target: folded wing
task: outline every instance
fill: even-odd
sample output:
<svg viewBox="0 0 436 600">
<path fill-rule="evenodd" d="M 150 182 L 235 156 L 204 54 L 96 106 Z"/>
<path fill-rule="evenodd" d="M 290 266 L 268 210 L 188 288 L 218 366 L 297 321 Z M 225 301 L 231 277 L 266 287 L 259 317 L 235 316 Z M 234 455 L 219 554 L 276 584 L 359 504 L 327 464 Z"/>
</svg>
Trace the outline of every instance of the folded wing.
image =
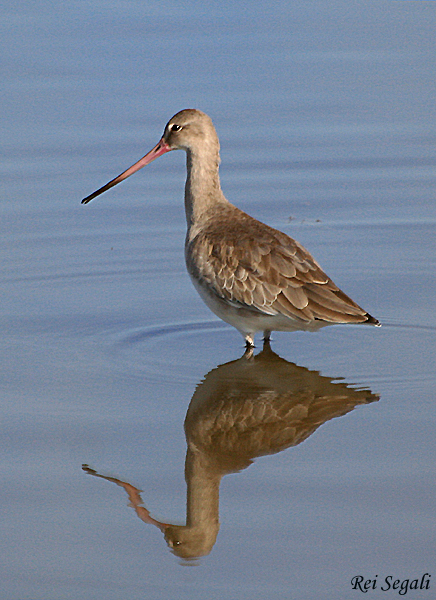
<svg viewBox="0 0 436 600">
<path fill-rule="evenodd" d="M 189 243 L 187 249 L 187 260 L 188 270 L 218 296 L 231 303 L 255 310 L 267 315 L 282 315 L 305 322 L 319 320 L 331 323 L 377 322 L 335 285 L 304 247 L 285 234 L 256 221 L 241 211 L 240 217 L 233 224 L 223 218 L 223 227 L 217 227 L 216 220 L 213 228 L 204 227 Z"/>
</svg>

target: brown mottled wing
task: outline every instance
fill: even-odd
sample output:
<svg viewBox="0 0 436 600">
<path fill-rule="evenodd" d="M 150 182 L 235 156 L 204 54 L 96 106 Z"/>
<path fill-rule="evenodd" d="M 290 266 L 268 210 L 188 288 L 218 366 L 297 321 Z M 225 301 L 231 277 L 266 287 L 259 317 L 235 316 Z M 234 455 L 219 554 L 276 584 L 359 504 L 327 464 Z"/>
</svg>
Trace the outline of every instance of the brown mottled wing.
<svg viewBox="0 0 436 600">
<path fill-rule="evenodd" d="M 307 251 L 297 242 L 288 236 L 253 219 L 232 206 L 232 214 L 224 214 L 221 225 L 215 218 L 212 226 L 203 228 L 187 246 L 187 263 L 189 271 L 199 281 L 204 283 L 220 297 L 230 302 L 270 315 L 282 315 L 308 322 L 314 319 L 329 322 L 376 322 L 336 286 Z"/>
</svg>

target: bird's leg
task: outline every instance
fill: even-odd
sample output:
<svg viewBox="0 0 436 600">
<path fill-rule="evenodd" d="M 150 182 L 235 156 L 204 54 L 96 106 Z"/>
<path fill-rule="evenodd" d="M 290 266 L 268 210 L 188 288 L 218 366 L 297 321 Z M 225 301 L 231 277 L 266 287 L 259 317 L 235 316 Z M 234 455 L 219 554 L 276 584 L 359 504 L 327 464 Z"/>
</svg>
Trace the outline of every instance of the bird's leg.
<svg viewBox="0 0 436 600">
<path fill-rule="evenodd" d="M 254 335 L 248 334 L 243 337 L 245 337 L 246 347 L 247 349 L 256 347 L 255 346 L 253 336 Z"/>
<path fill-rule="evenodd" d="M 270 341 L 271 335 L 271 331 L 269 330 L 264 330 L 264 334 L 263 341 L 265 343 L 269 343 Z"/>
</svg>

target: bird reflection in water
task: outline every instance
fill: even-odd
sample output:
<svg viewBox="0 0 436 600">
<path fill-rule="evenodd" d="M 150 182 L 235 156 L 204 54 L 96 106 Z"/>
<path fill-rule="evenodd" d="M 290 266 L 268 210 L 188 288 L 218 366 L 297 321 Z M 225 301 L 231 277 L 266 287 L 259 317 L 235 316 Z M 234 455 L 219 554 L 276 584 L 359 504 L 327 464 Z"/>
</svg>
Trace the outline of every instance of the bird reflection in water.
<svg viewBox="0 0 436 600">
<path fill-rule="evenodd" d="M 85 472 L 112 482 L 124 488 L 138 517 L 147 523 L 155 525 L 162 531 L 169 546 L 174 554 L 185 559 L 192 559 L 209 554 L 215 544 L 219 529 L 219 485 L 224 475 L 246 469 L 257 457 L 278 453 L 307 439 L 319 426 L 333 418 L 343 416 L 359 405 L 377 401 L 379 397 L 366 389 L 357 389 L 289 362 L 278 356 L 266 342 L 263 349 L 257 356 L 251 348 L 239 359 L 217 367 L 208 373 L 196 389 L 189 406 L 184 424 L 187 443 L 185 474 L 187 486 L 187 510 L 186 525 L 175 525 L 158 521 L 152 517 L 144 505 L 139 490 L 130 484 L 117 478 L 101 475 L 87 465 L 82 467 Z"/>
</svg>

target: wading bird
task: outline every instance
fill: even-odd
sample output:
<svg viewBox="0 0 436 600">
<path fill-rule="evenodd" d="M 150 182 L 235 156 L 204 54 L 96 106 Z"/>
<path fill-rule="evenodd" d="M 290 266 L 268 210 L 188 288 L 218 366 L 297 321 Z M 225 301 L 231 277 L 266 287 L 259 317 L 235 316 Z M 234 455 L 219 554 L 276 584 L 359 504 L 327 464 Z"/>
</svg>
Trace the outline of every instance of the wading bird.
<svg viewBox="0 0 436 600">
<path fill-rule="evenodd" d="M 210 117 L 199 110 L 187 109 L 178 113 L 170 119 L 158 144 L 130 168 L 83 200 L 85 204 L 125 179 L 160 156 L 170 151 L 181 149 L 187 153 L 187 177 L 185 189 L 185 207 L 187 223 L 185 255 L 188 272 L 201 298 L 216 315 L 236 328 L 244 336 L 247 347 L 254 347 L 254 334 L 262 330 L 265 340 L 269 339 L 271 331 L 317 330 L 323 326 L 341 323 L 363 323 L 379 325 L 378 321 L 358 305 L 335 285 L 305 248 L 287 235 L 253 218 L 230 203 L 221 190 L 219 175 L 219 139 Z"/>
</svg>

